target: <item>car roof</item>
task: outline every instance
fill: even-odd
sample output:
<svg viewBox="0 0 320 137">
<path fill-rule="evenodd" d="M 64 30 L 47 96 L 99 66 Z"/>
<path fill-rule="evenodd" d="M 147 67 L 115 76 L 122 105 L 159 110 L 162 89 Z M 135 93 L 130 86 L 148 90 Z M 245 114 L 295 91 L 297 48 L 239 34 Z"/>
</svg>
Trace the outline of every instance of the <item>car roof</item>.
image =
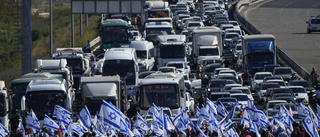
<svg viewBox="0 0 320 137">
<path fill-rule="evenodd" d="M 259 75 L 262 74 L 260 75 L 265 74 L 271 74 L 272 76 L 272 73 L 270 72 L 256 72 L 255 75 Z"/>
<path fill-rule="evenodd" d="M 287 103 L 286 102 L 288 101 L 282 100 L 271 100 L 266 103 L 268 103 L 281 102 Z"/>
</svg>

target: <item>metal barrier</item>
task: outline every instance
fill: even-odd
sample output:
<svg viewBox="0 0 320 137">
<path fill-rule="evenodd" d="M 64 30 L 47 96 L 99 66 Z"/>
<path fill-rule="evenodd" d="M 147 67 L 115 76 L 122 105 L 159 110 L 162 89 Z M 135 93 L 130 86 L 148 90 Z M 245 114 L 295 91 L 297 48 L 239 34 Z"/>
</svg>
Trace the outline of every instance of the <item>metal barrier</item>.
<svg viewBox="0 0 320 137">
<path fill-rule="evenodd" d="M 92 49 L 93 52 L 100 48 L 101 40 L 100 36 L 97 37 L 90 42 L 91 47 L 93 47 L 93 51 Z"/>
<path fill-rule="evenodd" d="M 308 79 L 310 75 L 304 67 L 303 67 L 289 55 L 284 52 L 278 45 L 276 48 L 276 51 L 278 58 L 300 75 L 302 78 L 307 79 Z M 261 31 L 260 31 L 242 16 L 239 11 L 244 6 L 250 5 L 251 3 L 251 1 L 249 0 L 249 4 L 248 1 L 247 1 L 239 0 L 235 7 L 236 8 L 235 11 L 236 18 L 240 24 L 253 34 L 262 34 Z"/>
</svg>

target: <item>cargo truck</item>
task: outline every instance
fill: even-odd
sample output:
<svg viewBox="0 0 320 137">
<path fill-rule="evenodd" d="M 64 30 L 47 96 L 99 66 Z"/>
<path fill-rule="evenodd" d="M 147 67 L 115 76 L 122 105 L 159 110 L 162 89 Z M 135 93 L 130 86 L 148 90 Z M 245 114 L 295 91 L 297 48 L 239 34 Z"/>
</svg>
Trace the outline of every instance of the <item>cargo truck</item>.
<svg viewBox="0 0 320 137">
<path fill-rule="evenodd" d="M 257 35 L 248 35 L 242 36 L 242 42 L 243 68 L 246 69 L 253 75 L 257 72 L 262 71 L 265 64 L 266 65 L 273 65 L 277 63 L 276 50 L 276 40 L 274 36 L 270 34 L 259 34 Z"/>
</svg>

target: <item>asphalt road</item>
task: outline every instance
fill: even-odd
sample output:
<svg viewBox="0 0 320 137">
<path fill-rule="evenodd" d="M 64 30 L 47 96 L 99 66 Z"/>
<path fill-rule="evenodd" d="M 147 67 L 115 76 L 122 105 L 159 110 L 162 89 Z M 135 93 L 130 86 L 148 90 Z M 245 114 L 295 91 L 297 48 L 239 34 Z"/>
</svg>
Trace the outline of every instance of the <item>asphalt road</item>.
<svg viewBox="0 0 320 137">
<path fill-rule="evenodd" d="M 295 60 L 303 67 L 309 72 L 311 72 L 313 66 L 320 72 L 320 34 L 319 32 L 307 34 L 307 25 L 306 21 L 309 19 L 310 15 L 320 15 L 320 0 L 270 0 L 258 4 L 254 4 L 249 8 L 243 12 L 243 16 L 256 27 L 260 31 L 265 34 L 273 34 L 276 38 L 277 45 Z"/>
</svg>

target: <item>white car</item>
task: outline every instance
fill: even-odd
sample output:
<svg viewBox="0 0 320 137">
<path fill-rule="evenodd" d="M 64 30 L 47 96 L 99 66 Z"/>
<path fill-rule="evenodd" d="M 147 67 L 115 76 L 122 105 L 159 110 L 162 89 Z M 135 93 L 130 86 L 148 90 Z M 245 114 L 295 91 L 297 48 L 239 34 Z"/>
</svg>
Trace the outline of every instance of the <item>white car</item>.
<svg viewBox="0 0 320 137">
<path fill-rule="evenodd" d="M 311 16 L 307 22 L 305 23 L 308 23 L 307 33 L 319 31 L 317 32 L 320 32 L 320 15 L 317 16 Z"/>
<path fill-rule="evenodd" d="M 272 110 L 273 110 L 273 108 L 276 104 L 283 103 L 287 103 L 287 101 L 283 100 L 270 100 L 270 102 L 269 100 L 265 106 L 264 112 L 267 113 L 267 111 Z"/>
<path fill-rule="evenodd" d="M 223 70 L 219 71 L 217 78 L 218 77 L 220 76 L 218 75 L 225 74 L 231 74 L 238 78 L 238 74 L 235 70 L 231 69 L 227 69 L 229 70 Z"/>
<path fill-rule="evenodd" d="M 293 93 L 296 99 L 296 102 L 299 103 L 300 103 L 300 102 L 304 104 L 308 104 L 309 102 L 309 98 L 307 93 L 304 87 L 302 86 L 288 86 L 289 90 L 290 88 Z"/>
<path fill-rule="evenodd" d="M 243 106 L 247 106 L 248 102 L 247 104 L 248 100 L 248 95 L 244 93 L 237 93 L 233 94 L 230 94 L 230 97 L 236 98 L 238 100 L 238 104 L 241 104 Z"/>
<path fill-rule="evenodd" d="M 255 73 L 255 74 L 252 80 L 252 88 L 255 89 L 259 89 L 259 86 L 262 82 L 264 78 L 264 77 L 271 76 L 272 76 L 272 73 L 270 72 L 259 72 Z"/>
<path fill-rule="evenodd" d="M 176 67 L 177 70 L 186 75 L 188 75 L 192 72 L 191 71 L 189 64 L 188 66 L 186 62 L 182 61 L 171 61 L 167 63 L 166 66 L 171 67 Z"/>
<path fill-rule="evenodd" d="M 249 88 L 247 87 L 233 87 L 230 89 L 235 90 L 241 90 L 243 94 L 244 93 L 247 94 L 249 99 L 253 101 L 254 103 L 254 99 Z"/>
<path fill-rule="evenodd" d="M 235 87 L 242 87 L 242 85 L 240 84 L 226 84 L 224 87 L 224 91 L 229 90 Z"/>
<path fill-rule="evenodd" d="M 186 92 L 186 101 L 187 113 L 188 111 L 189 115 L 193 115 L 195 111 L 194 110 L 194 103 L 195 105 L 194 100 L 191 96 L 190 93 Z"/>
</svg>

